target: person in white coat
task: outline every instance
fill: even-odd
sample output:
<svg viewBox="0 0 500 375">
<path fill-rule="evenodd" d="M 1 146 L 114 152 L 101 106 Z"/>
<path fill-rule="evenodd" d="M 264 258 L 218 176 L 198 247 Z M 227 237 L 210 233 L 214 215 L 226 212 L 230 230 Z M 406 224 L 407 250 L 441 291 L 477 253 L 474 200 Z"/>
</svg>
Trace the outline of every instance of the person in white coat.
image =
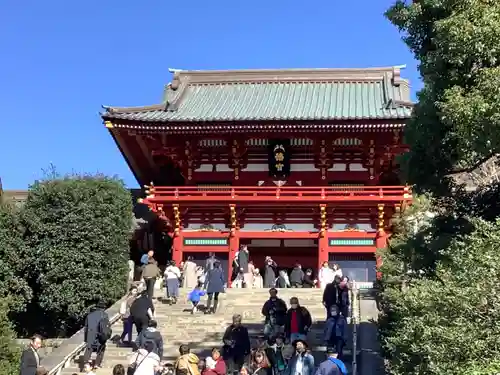
<svg viewBox="0 0 500 375">
<path fill-rule="evenodd" d="M 139 349 L 134 353 L 130 356 L 129 367 L 135 367 L 134 375 L 155 375 L 157 371 L 161 369 L 160 358 L 154 351 L 154 344 L 149 341 L 144 344 L 144 348 Z"/>
<path fill-rule="evenodd" d="M 324 262 L 318 273 L 318 277 L 320 284 L 321 289 L 324 290 L 327 284 L 328 284 L 334 281 L 335 275 L 335 271 L 331 268 L 330 267 L 328 262 Z"/>
<path fill-rule="evenodd" d="M 166 290 L 167 299 L 168 299 L 170 303 L 176 303 L 179 296 L 179 284 L 181 276 L 181 271 L 176 265 L 174 261 L 171 261 L 169 265 L 166 268 L 164 273 Z"/>
</svg>

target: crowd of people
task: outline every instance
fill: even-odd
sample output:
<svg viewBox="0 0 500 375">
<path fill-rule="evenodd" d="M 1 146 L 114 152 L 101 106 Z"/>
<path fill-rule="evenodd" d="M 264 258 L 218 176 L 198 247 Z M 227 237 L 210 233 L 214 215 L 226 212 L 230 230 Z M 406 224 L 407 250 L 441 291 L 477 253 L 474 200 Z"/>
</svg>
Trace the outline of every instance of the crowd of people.
<svg viewBox="0 0 500 375">
<path fill-rule="evenodd" d="M 261 342 L 252 348 L 247 328 L 243 325 L 241 316 L 236 314 L 224 333 L 221 348 L 213 348 L 210 356 L 204 360 L 191 352 L 189 345 L 180 345 L 178 359 L 173 363 L 162 362 L 164 341 L 155 321 L 154 286 L 161 273 L 151 251 L 141 259 L 143 283 L 132 285 L 120 308 L 123 330 L 115 339 L 116 345 L 133 347 L 134 351 L 127 364 L 114 366 L 113 375 L 144 375 L 168 374 L 177 375 L 221 375 L 232 374 L 251 375 L 328 375 L 347 374 L 342 355 L 346 343 L 347 321 L 349 306 L 348 279 L 337 266 L 331 267 L 326 262 L 318 273 L 318 279 L 312 279 L 309 270 L 304 273 L 298 264 L 289 275 L 281 270 L 276 278 L 276 264 L 269 256 L 266 260 L 266 271 L 262 287 L 269 287 L 270 298 L 263 304 L 261 312 L 264 318 L 264 323 Z M 194 275 L 187 272 L 192 266 L 189 259 L 180 267 L 170 261 L 163 273 L 163 282 L 166 291 L 164 299 L 172 305 L 178 302 L 180 285 L 192 289 L 188 294 L 192 314 L 197 312 L 202 297 L 207 296 L 204 312 L 208 314 L 217 312 L 219 294 L 226 289 L 226 279 L 220 263 L 212 253 L 203 267 L 196 266 Z M 278 297 L 278 288 L 320 287 L 324 290 L 322 302 L 326 310 L 326 321 L 323 340 L 326 347 L 326 360 L 317 366 L 310 352 L 307 337 L 313 323 L 308 308 L 300 305 L 297 297 L 290 298 L 288 307 L 286 302 Z M 112 337 L 111 324 L 104 305 L 100 304 L 86 316 L 84 333 L 86 346 L 80 371 L 92 375 L 101 367 L 107 344 Z M 21 366 L 21 375 L 44 375 L 37 352 L 42 338 L 36 337 L 23 355 Z M 253 287 L 255 274 L 247 249 L 243 247 L 235 260 L 237 273 L 233 279 L 233 283 L 241 276 L 241 287 Z M 286 346 L 293 348 L 293 355 L 285 355 Z M 137 334 L 132 342 L 134 327 Z"/>
</svg>

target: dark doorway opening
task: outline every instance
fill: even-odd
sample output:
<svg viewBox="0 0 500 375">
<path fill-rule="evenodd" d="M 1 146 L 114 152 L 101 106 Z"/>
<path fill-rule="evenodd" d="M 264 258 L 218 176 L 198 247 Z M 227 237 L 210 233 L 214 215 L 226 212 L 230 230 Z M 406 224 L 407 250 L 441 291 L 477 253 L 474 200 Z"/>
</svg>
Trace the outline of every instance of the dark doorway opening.
<svg viewBox="0 0 500 375">
<path fill-rule="evenodd" d="M 188 257 L 192 257 L 193 262 L 202 267 L 205 268 L 207 259 L 208 259 L 210 252 L 184 252 L 182 257 L 184 262 Z M 228 276 L 229 254 L 224 252 L 215 252 L 216 259 L 220 261 L 223 270 L 225 275 Z"/>
<path fill-rule="evenodd" d="M 278 270 L 287 270 L 289 273 L 297 263 L 301 264 L 304 270 L 311 268 L 316 275 L 318 264 L 318 249 L 316 240 L 311 240 L 291 239 L 283 240 L 279 239 L 275 240 L 264 240 L 254 239 L 246 242 L 250 253 L 250 258 L 256 267 L 260 269 L 262 275 L 266 256 L 270 256 L 278 265 Z"/>
<path fill-rule="evenodd" d="M 343 274 L 347 276 L 352 280 L 360 282 L 374 282 L 376 279 L 376 262 L 374 253 L 369 254 L 365 253 L 353 253 L 349 254 L 343 253 L 329 253 L 329 264 L 338 264 L 342 270 Z"/>
</svg>

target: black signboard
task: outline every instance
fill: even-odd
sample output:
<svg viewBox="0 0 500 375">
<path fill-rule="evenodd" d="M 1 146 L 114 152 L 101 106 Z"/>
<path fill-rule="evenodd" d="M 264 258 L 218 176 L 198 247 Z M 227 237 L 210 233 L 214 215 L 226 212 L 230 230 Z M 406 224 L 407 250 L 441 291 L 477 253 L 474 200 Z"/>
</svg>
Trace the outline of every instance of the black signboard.
<svg viewBox="0 0 500 375">
<path fill-rule="evenodd" d="M 290 153 L 291 149 L 290 144 L 290 139 L 270 139 L 269 142 L 269 150 L 268 163 L 269 173 L 271 177 L 279 178 L 288 177 L 290 174 Z"/>
</svg>

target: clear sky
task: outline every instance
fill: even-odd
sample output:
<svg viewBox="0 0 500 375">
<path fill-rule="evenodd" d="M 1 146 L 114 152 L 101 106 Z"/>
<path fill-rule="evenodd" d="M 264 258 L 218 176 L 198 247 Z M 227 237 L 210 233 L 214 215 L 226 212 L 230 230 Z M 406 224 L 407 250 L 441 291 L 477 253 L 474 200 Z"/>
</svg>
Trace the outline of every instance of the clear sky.
<svg viewBox="0 0 500 375">
<path fill-rule="evenodd" d="M 42 170 L 53 164 L 59 173 L 82 172 L 118 175 L 131 187 L 136 187 L 137 183 L 99 117 L 101 105 L 131 106 L 156 104 L 160 101 L 164 85 L 171 79 L 167 68 L 187 69 L 305 68 L 393 66 L 406 63 L 407 67 L 401 74 L 412 81 L 414 93 L 421 86 L 413 57 L 401 40 L 397 30 L 382 15 L 394 0 L 369 0 L 347 1 L 330 0 L 298 1 L 267 0 L 237 1 L 151 0 L 147 1 L 117 0 L 95 1 L 30 0 L 26 1 L 0 0 L 0 104 L 2 111 L 0 118 L 0 175 L 4 189 L 26 189 L 33 180 L 43 176 Z"/>
</svg>

